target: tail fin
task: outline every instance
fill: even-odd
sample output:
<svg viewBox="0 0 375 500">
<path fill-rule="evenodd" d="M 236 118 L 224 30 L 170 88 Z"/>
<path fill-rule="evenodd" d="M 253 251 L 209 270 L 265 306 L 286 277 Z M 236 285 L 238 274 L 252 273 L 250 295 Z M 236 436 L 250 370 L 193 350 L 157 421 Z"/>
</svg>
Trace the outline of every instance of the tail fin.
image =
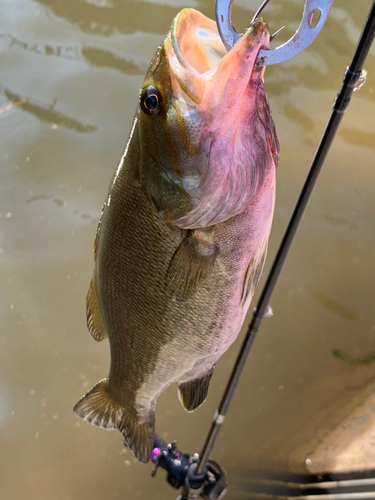
<svg viewBox="0 0 375 500">
<path fill-rule="evenodd" d="M 134 410 L 134 413 L 117 404 L 110 395 L 107 390 L 107 379 L 103 379 L 92 388 L 75 406 L 73 411 L 77 415 L 93 425 L 107 429 L 118 429 L 123 435 L 127 445 L 133 452 L 138 460 L 144 463 L 148 462 L 152 453 L 154 438 L 155 414 L 151 409 L 148 421 L 142 423 Z"/>
</svg>

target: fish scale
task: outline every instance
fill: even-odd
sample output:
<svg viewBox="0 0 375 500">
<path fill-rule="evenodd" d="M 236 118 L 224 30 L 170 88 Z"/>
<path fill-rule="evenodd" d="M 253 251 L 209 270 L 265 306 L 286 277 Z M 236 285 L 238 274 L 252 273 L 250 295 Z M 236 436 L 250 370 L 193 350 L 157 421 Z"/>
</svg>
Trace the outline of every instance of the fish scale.
<svg viewBox="0 0 375 500">
<path fill-rule="evenodd" d="M 97 340 L 110 339 L 111 364 L 108 378 L 101 381 L 78 402 L 74 410 L 77 415 L 100 427 L 119 430 L 130 448 L 141 462 L 148 462 L 152 451 L 157 397 L 172 383 L 178 382 L 181 402 L 189 412 L 204 403 L 216 362 L 235 339 L 240 329 L 263 267 L 272 220 L 275 197 L 275 170 L 278 152 L 278 142 L 264 90 L 261 69 L 254 69 L 257 53 L 270 40 L 265 22 L 253 23 L 235 48 L 228 52 L 222 47 L 222 60 L 207 72 L 200 74 L 192 68 L 194 47 L 189 46 L 189 62 L 178 67 L 172 47 L 198 29 L 210 31 L 205 43 L 213 43 L 216 50 L 219 45 L 215 23 L 193 9 L 185 9 L 176 18 L 169 35 L 151 63 L 140 96 L 140 103 L 126 150 L 112 181 L 99 225 L 95 246 L 95 269 L 87 299 L 87 314 L 90 333 Z M 186 85 L 186 72 L 195 72 L 196 90 Z M 200 66 L 205 53 L 201 41 L 198 48 Z M 197 170 L 202 177 L 200 184 L 190 181 Z M 172 137 L 184 137 L 177 146 Z M 210 142 L 210 155 L 206 154 L 207 137 Z M 219 103 L 222 114 L 214 117 Z M 238 57 L 238 53 L 246 53 L 244 60 Z M 241 106 L 233 106 L 233 100 L 241 102 Z"/>
</svg>

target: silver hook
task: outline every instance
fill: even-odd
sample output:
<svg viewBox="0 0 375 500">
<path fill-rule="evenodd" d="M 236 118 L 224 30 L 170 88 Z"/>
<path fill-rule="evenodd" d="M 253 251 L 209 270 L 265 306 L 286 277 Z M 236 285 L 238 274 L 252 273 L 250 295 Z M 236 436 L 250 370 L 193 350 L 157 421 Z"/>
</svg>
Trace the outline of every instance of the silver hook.
<svg viewBox="0 0 375 500">
<path fill-rule="evenodd" d="M 297 55 L 310 45 L 320 32 L 328 16 L 333 0 L 306 0 L 301 22 L 295 34 L 284 44 L 274 49 L 260 49 L 258 56 L 256 66 L 263 66 L 277 64 L 285 61 Z M 242 35 L 237 33 L 234 28 L 231 21 L 231 6 L 234 0 L 216 0 L 215 7 L 216 20 L 220 36 L 227 50 L 230 50 Z M 312 27 L 313 18 L 316 12 L 321 14 L 315 27 Z M 256 17 L 269 1 L 265 0 L 257 12 Z"/>
<path fill-rule="evenodd" d="M 362 88 L 366 81 L 367 75 L 367 71 L 364 69 L 362 69 L 360 76 L 356 85 L 353 90 L 353 92 L 360 90 Z"/>
</svg>

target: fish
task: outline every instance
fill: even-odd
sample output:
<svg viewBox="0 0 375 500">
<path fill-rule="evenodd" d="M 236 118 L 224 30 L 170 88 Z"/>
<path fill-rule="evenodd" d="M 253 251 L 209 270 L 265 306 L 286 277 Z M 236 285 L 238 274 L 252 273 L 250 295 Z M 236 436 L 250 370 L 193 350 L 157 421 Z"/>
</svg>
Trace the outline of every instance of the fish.
<svg viewBox="0 0 375 500">
<path fill-rule="evenodd" d="M 255 65 L 259 49 L 270 47 L 268 25 L 261 19 L 255 20 L 230 51 L 225 49 L 215 22 L 196 10 L 188 8 L 181 11 L 176 17 L 167 36 L 154 55 L 141 88 L 134 120 L 124 153 L 112 179 L 100 219 L 94 246 L 95 269 L 87 296 L 87 326 L 96 342 L 109 338 L 111 363 L 108 377 L 97 383 L 74 407 L 75 414 L 98 427 L 120 431 L 127 445 L 142 464 L 149 461 L 154 442 L 156 402 L 160 394 L 173 383 L 177 383 L 179 397 L 186 411 L 193 411 L 205 401 L 216 362 L 237 337 L 264 266 L 275 203 L 275 173 L 279 155 L 279 144 L 263 81 L 264 68 Z"/>
</svg>

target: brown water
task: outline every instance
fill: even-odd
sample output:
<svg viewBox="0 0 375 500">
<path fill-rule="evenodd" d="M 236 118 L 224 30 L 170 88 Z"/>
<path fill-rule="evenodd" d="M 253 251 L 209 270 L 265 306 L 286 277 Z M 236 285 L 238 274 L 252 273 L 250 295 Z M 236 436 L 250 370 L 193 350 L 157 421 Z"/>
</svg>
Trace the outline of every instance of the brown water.
<svg viewBox="0 0 375 500">
<path fill-rule="evenodd" d="M 108 373 L 109 358 L 108 343 L 98 344 L 88 334 L 85 322 L 85 297 L 93 267 L 92 246 L 99 214 L 113 172 L 125 146 L 143 75 L 152 54 L 166 33 L 173 18 L 182 7 L 193 6 L 213 18 L 214 0 L 149 0 L 0 0 L 0 119 L 1 197 L 0 206 L 1 246 L 0 431 L 0 499 L 57 500 L 135 498 L 174 499 L 177 495 L 166 482 L 162 471 L 155 480 L 150 477 L 151 466 L 140 465 L 122 446 L 120 435 L 92 427 L 73 416 L 71 408 L 88 388 Z M 275 317 L 264 321 L 213 455 L 228 472 L 231 483 L 228 499 L 249 498 L 238 476 L 253 468 L 300 472 L 319 441 L 375 388 L 375 363 L 349 363 L 345 355 L 333 356 L 336 348 L 355 358 L 370 359 L 375 350 L 375 52 L 373 48 L 365 66 L 369 73 L 365 87 L 353 97 L 271 301 Z M 328 21 L 318 40 L 305 53 L 286 63 L 266 69 L 266 84 L 282 148 L 278 177 L 278 196 L 267 269 L 277 248 L 370 5 L 370 0 L 336 0 Z M 199 451 L 240 345 L 238 340 L 216 367 L 207 403 L 193 414 L 186 413 L 178 401 L 174 385 L 160 397 L 157 409 L 157 431 L 167 440 L 177 439 L 183 452 Z M 301 2 L 273 0 L 264 15 L 272 30 L 287 25 L 279 40 L 286 40 L 298 26 L 302 9 Z M 236 0 L 233 17 L 238 30 L 245 27 L 259 3 L 253 0 Z"/>
</svg>

